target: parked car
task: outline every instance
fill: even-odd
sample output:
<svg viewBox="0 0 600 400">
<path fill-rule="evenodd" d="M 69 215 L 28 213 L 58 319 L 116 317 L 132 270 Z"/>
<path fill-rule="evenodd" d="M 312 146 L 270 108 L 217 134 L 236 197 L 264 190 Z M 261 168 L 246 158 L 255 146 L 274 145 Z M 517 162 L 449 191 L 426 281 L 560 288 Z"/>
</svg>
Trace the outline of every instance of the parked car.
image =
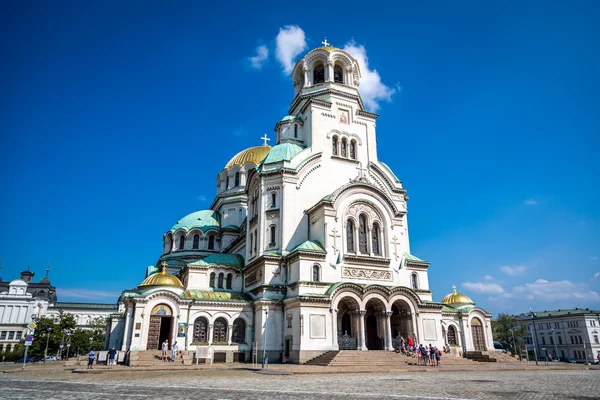
<svg viewBox="0 0 600 400">
<path fill-rule="evenodd" d="M 569 357 L 561 357 L 560 356 L 559 361 L 569 363 L 576 363 L 576 361 Z"/>
<path fill-rule="evenodd" d="M 54 356 L 47 356 L 45 360 L 48 361 L 57 361 L 57 358 Z"/>
<path fill-rule="evenodd" d="M 44 357 L 42 356 L 35 356 L 31 357 L 32 361 L 33 362 L 39 362 L 43 361 Z"/>
<path fill-rule="evenodd" d="M 22 357 L 18 359 L 13 363 L 21 363 L 21 365 L 24 361 L 24 357 Z M 26 363 L 31 363 L 33 362 L 32 357 L 27 357 Z"/>
</svg>

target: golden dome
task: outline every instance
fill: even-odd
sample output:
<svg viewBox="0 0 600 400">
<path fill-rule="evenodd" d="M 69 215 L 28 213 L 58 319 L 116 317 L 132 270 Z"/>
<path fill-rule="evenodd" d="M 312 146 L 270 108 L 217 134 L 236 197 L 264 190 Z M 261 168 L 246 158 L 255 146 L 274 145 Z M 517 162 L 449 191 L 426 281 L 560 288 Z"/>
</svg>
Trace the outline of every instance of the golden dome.
<svg viewBox="0 0 600 400">
<path fill-rule="evenodd" d="M 146 278 L 138 287 L 161 286 L 168 286 L 180 288 L 184 289 L 184 287 L 180 280 L 175 276 L 166 272 L 166 266 L 163 264 L 161 271 L 157 273 L 151 275 Z"/>
<path fill-rule="evenodd" d="M 448 294 L 447 296 L 443 298 L 442 303 L 450 305 L 457 304 L 475 304 L 469 297 L 463 294 L 457 293 L 456 288 L 456 286 L 453 286 L 453 293 Z"/>
<path fill-rule="evenodd" d="M 235 166 L 242 166 L 249 162 L 253 163 L 257 165 L 265 158 L 271 149 L 271 146 L 264 146 L 257 146 L 246 149 L 240 152 L 231 159 L 226 165 L 225 169 L 229 169 Z"/>
</svg>

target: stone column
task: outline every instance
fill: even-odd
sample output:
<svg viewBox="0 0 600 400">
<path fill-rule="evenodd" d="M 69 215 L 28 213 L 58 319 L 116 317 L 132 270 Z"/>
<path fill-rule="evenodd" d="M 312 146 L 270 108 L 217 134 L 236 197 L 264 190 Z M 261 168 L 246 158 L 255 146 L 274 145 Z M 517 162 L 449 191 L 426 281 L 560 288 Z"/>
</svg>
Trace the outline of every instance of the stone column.
<svg viewBox="0 0 600 400">
<path fill-rule="evenodd" d="M 131 323 L 132 325 L 131 317 L 132 319 L 130 308 L 129 306 L 126 306 L 125 313 L 125 319 L 123 337 L 123 341 L 121 349 L 121 351 L 127 351 L 127 348 L 129 344 L 130 332 L 130 328 L 132 331 Z"/>
<path fill-rule="evenodd" d="M 304 68 L 304 83 L 303 87 L 305 87 L 309 85 L 309 70 L 306 68 Z"/>
<path fill-rule="evenodd" d="M 228 345 L 231 345 L 232 343 L 232 339 L 233 325 L 229 325 L 228 328 Z"/>
<path fill-rule="evenodd" d="M 213 324 L 209 324 L 208 335 L 208 344 L 211 345 L 213 341 Z"/>
<path fill-rule="evenodd" d="M 368 350 L 367 345 L 366 347 L 365 332 L 365 320 L 366 310 L 360 310 L 359 313 L 359 350 Z"/>
<path fill-rule="evenodd" d="M 338 313 L 337 315 L 338 310 L 336 309 L 330 309 L 332 321 L 332 346 L 336 349 L 340 348 L 339 347 L 338 342 L 338 336 L 337 319 Z"/>
<path fill-rule="evenodd" d="M 385 313 L 385 319 L 386 335 L 386 339 L 387 343 L 386 346 L 386 350 L 390 351 L 394 351 L 393 345 L 392 343 L 393 337 L 392 339 L 391 322 L 391 317 L 393 313 L 393 312 L 389 311 Z"/>
<path fill-rule="evenodd" d="M 333 82 L 334 80 L 334 65 L 332 61 L 328 61 L 326 65 L 325 72 L 326 72 L 325 81 L 328 82 Z"/>
</svg>

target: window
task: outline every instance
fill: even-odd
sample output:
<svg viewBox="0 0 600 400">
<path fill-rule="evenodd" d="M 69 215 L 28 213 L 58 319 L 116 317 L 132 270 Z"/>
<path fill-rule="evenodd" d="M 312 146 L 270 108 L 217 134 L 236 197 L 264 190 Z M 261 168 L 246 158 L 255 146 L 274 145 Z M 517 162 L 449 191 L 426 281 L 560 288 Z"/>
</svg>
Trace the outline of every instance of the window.
<svg viewBox="0 0 600 400">
<path fill-rule="evenodd" d="M 550 340 L 550 344 L 553 345 L 554 345 L 554 339 L 551 335 L 549 338 Z"/>
<path fill-rule="evenodd" d="M 561 336 L 558 336 L 558 342 L 561 346 L 563 343 L 563 341 Z"/>
<path fill-rule="evenodd" d="M 456 338 L 456 331 L 454 327 L 455 326 L 450 325 L 448 328 L 447 334 L 448 344 L 451 345 L 456 345 L 458 344 Z"/>
<path fill-rule="evenodd" d="M 546 345 L 546 339 L 543 335 L 542 337 L 542 344 L 545 345 Z"/>
<path fill-rule="evenodd" d="M 372 233 L 372 248 L 373 254 L 377 255 L 381 255 L 380 248 L 380 230 L 378 222 L 373 224 Z"/>
<path fill-rule="evenodd" d="M 215 272 L 211 272 L 210 276 L 209 285 L 212 288 L 216 287 L 215 286 Z"/>
<path fill-rule="evenodd" d="M 312 280 L 315 282 L 320 282 L 320 272 L 319 267 L 318 265 L 314 265 L 312 271 L 312 276 L 313 274 Z"/>
<path fill-rule="evenodd" d="M 241 173 L 237 172 L 235 174 L 235 187 L 238 187 L 240 184 L 240 174 Z"/>
<path fill-rule="evenodd" d="M 559 329 L 560 325 L 559 327 L 559 322 L 555 322 L 554 324 L 554 328 L 557 329 Z"/>
<path fill-rule="evenodd" d="M 368 254 L 367 235 L 367 231 L 366 218 L 364 214 L 359 215 L 359 226 L 358 230 L 359 236 L 359 252 L 364 254 Z"/>
<path fill-rule="evenodd" d="M 276 240 L 276 228 L 273 224 L 270 228 L 270 241 L 269 245 L 272 246 L 274 246 L 276 243 L 275 238 Z"/>
<path fill-rule="evenodd" d="M 215 321 L 214 325 L 213 342 L 222 343 L 226 343 L 227 341 L 227 323 L 223 318 L 219 318 Z"/>
<path fill-rule="evenodd" d="M 183 250 L 185 245 L 185 236 L 182 234 L 179 238 L 179 250 Z"/>
<path fill-rule="evenodd" d="M 213 235 L 210 235 L 208 239 L 208 249 L 210 250 L 214 250 L 214 242 L 215 240 Z"/>
<path fill-rule="evenodd" d="M 218 288 L 223 288 L 224 273 L 220 273 L 218 277 Z"/>
<path fill-rule="evenodd" d="M 298 126 L 296 125 L 294 125 L 294 138 L 297 138 L 298 136 Z"/>
<path fill-rule="evenodd" d="M 258 239 L 256 229 L 254 232 L 254 240 L 255 238 L 254 242 L 253 251 L 255 254 L 257 251 L 257 245 Z"/>
<path fill-rule="evenodd" d="M 599 344 L 599 339 L 598 335 L 594 335 L 593 337 L 594 341 L 595 344 Z"/>
<path fill-rule="evenodd" d="M 418 289 L 418 279 L 417 274 L 412 274 L 411 278 L 412 286 L 413 289 Z"/>
<path fill-rule="evenodd" d="M 579 344 L 583 344 L 583 341 L 582 336 L 578 336 L 579 342 Z"/>
<path fill-rule="evenodd" d="M 275 208 L 276 206 L 276 197 L 277 199 L 276 193 L 272 193 L 271 196 L 271 208 Z"/>
<path fill-rule="evenodd" d="M 546 324 L 546 329 L 551 329 L 551 324 L 549 323 Z"/>
<path fill-rule="evenodd" d="M 228 289 L 232 289 L 232 281 L 233 277 L 231 273 L 230 272 L 227 276 L 226 283 L 226 288 Z"/>
<path fill-rule="evenodd" d="M 341 157 L 347 158 L 347 142 L 346 138 L 342 138 L 340 153 Z"/>
<path fill-rule="evenodd" d="M 340 65 L 336 65 L 334 68 L 334 82 L 337 83 L 344 83 L 343 78 L 343 70 L 341 66 Z"/>
<path fill-rule="evenodd" d="M 353 221 L 349 219 L 347 222 L 346 229 L 347 250 L 349 252 L 355 252 L 354 239 L 354 226 Z"/>
<path fill-rule="evenodd" d="M 356 159 L 356 142 L 355 140 L 351 140 L 350 145 L 350 158 L 354 160 Z"/>
<path fill-rule="evenodd" d="M 13 340 L 14 338 L 15 331 L 14 333 L 14 331 L 10 331 L 9 333 L 8 331 L 8 336 L 7 340 Z"/>
<path fill-rule="evenodd" d="M 574 336 L 570 336 L 571 344 L 576 344 Z"/>
<path fill-rule="evenodd" d="M 0 340 L 5 340 L 7 336 L 7 331 L 4 331 L 0 332 Z"/>
<path fill-rule="evenodd" d="M 313 78 L 314 84 L 323 83 L 325 79 L 325 72 L 324 65 L 322 64 L 318 64 L 320 65 L 315 66 L 313 73 Z"/>
<path fill-rule="evenodd" d="M 234 321 L 233 325 L 232 336 L 232 342 L 237 343 L 245 343 L 245 338 L 246 324 L 245 322 L 242 318 L 238 318 Z"/>
<path fill-rule="evenodd" d="M 198 249 L 199 247 L 199 241 L 200 237 L 199 234 L 195 234 L 193 237 L 193 244 L 192 248 L 194 249 Z"/>
<path fill-rule="evenodd" d="M 333 136 L 332 141 L 332 154 L 335 156 L 339 155 L 338 154 L 338 138 L 337 136 Z"/>
<path fill-rule="evenodd" d="M 252 254 L 252 252 L 254 241 L 254 235 L 252 232 L 250 235 L 250 246 L 249 253 Z"/>
<path fill-rule="evenodd" d="M 193 342 L 197 342 L 204 343 L 208 342 L 208 337 L 207 333 L 208 327 L 208 323 L 207 319 L 203 317 L 200 317 L 195 320 L 194 325 L 193 338 Z"/>
<path fill-rule="evenodd" d="M 15 334 L 15 340 L 21 340 L 23 331 L 17 331 Z M 597 344 L 597 341 L 596 342 Z"/>
</svg>

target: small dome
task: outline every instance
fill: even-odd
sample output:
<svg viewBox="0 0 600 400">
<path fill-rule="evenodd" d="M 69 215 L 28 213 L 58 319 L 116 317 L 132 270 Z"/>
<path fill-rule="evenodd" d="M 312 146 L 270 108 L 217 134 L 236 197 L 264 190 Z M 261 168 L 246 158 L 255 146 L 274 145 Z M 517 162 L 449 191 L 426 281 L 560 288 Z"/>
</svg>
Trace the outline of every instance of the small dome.
<svg viewBox="0 0 600 400">
<path fill-rule="evenodd" d="M 249 162 L 253 163 L 257 165 L 265 158 L 271 149 L 271 146 L 266 146 L 257 146 L 246 149 L 240 152 L 236 155 L 229 161 L 225 167 L 226 170 L 231 168 L 235 166 L 242 166 Z"/>
<path fill-rule="evenodd" d="M 447 296 L 443 298 L 442 303 L 450 305 L 467 304 L 469 304 L 474 305 L 475 303 L 467 296 L 463 294 L 457 293 L 456 288 L 454 285 L 453 289 L 453 293 L 448 294 Z"/>
<path fill-rule="evenodd" d="M 184 229 L 186 232 L 196 228 L 200 229 L 205 232 L 212 228 L 218 230 L 220 227 L 220 215 L 217 211 L 209 210 L 201 210 L 190 214 L 181 219 L 171 228 L 171 232 L 174 232 L 179 229 Z"/>
<path fill-rule="evenodd" d="M 295 116 L 288 115 L 284 117 L 279 121 L 282 122 L 290 121 L 299 120 L 297 121 L 303 122 L 304 121 L 300 118 Z"/>
<path fill-rule="evenodd" d="M 164 264 L 160 272 L 151 275 L 144 280 L 138 287 L 166 286 L 174 287 L 183 289 L 184 287 L 180 280 L 175 276 L 166 272 L 166 267 Z"/>
<path fill-rule="evenodd" d="M 285 161 L 289 162 L 298 154 L 304 150 L 304 147 L 298 145 L 293 143 L 289 143 L 285 142 L 277 145 L 273 147 L 272 151 L 269 152 L 267 156 L 263 161 L 264 165 L 278 162 Z"/>
</svg>

